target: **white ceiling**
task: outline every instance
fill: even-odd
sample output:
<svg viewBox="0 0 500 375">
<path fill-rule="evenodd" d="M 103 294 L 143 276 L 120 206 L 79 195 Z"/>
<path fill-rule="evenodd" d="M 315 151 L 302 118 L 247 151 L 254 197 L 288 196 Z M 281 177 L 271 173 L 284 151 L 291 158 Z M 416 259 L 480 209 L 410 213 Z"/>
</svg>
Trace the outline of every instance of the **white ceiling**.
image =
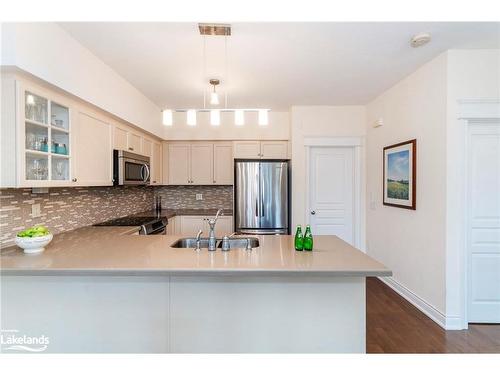
<svg viewBox="0 0 500 375">
<path fill-rule="evenodd" d="M 199 35 L 196 23 L 105 23 L 61 23 L 60 25 L 76 39 L 141 91 L 161 108 L 195 108 L 203 106 L 203 90 L 207 88 L 209 77 L 222 79 L 220 91 L 228 92 L 228 107 L 265 107 L 277 110 L 286 110 L 292 105 L 333 105 L 364 104 L 443 51 L 455 48 L 500 48 L 500 23 L 246 23 L 233 23 L 231 36 L 227 38 L 227 74 L 224 60 L 224 37 L 206 37 L 206 64 L 203 63 L 203 37 Z M 432 33 L 432 42 L 418 49 L 409 47 L 410 36 L 423 31 Z"/>
</svg>

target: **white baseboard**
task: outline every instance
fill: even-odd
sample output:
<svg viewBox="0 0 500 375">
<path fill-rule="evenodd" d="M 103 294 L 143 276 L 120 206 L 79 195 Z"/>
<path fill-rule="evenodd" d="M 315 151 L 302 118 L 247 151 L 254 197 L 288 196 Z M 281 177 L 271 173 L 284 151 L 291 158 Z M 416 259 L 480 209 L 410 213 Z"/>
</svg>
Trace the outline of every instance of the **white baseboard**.
<svg viewBox="0 0 500 375">
<path fill-rule="evenodd" d="M 447 320 L 445 315 L 420 297 L 404 286 L 398 282 L 392 277 L 378 277 L 382 281 L 397 293 L 404 298 L 413 305 L 419 310 L 435 322 L 444 329 L 449 329 L 447 324 Z M 460 328 L 454 328 L 457 329 L 462 329 Z"/>
</svg>

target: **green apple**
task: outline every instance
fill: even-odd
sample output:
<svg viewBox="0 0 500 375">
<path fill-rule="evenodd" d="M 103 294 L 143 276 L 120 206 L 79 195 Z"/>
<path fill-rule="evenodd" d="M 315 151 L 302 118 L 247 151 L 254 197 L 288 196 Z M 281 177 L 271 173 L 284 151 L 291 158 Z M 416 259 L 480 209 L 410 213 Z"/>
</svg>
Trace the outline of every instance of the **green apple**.
<svg viewBox="0 0 500 375">
<path fill-rule="evenodd" d="M 45 226 L 41 225 L 37 226 L 35 226 L 27 229 L 18 233 L 17 236 L 20 237 L 37 237 L 44 236 L 50 234 L 50 231 Z"/>
</svg>

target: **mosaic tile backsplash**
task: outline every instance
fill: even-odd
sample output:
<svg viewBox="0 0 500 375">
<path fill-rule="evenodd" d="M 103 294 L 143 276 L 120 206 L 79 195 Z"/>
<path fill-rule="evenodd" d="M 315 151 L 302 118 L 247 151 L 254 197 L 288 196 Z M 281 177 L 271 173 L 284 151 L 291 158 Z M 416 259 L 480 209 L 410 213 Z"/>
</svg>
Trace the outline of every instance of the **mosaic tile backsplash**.
<svg viewBox="0 0 500 375">
<path fill-rule="evenodd" d="M 162 203 L 164 208 L 219 208 L 232 209 L 232 186 L 163 186 L 159 187 L 92 187 L 70 188 L 50 188 L 49 193 L 33 194 L 31 189 L 0 189 L 0 247 L 12 246 L 17 232 L 33 225 L 45 225 L 54 233 L 58 233 L 151 209 L 153 208 L 154 194 L 162 195 Z M 41 217 L 33 218 L 31 214 L 31 204 L 41 203 Z M 204 200 L 196 201 L 196 194 L 202 194 Z"/>
<path fill-rule="evenodd" d="M 227 210 L 233 210 L 233 186 L 160 186 L 155 188 L 155 193 L 162 197 L 162 205 L 165 208 L 180 209 L 216 209 L 221 208 Z M 202 194 L 202 200 L 196 200 L 196 194 Z"/>
</svg>

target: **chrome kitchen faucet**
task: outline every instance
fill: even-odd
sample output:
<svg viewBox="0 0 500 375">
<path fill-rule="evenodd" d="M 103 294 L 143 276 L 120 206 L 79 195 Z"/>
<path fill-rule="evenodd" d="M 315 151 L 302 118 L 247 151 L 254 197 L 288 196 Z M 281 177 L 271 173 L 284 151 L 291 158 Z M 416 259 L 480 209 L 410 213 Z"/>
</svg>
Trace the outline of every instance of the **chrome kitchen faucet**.
<svg viewBox="0 0 500 375">
<path fill-rule="evenodd" d="M 215 226 L 217 222 L 219 215 L 223 215 L 223 210 L 219 209 L 216 214 L 217 215 L 213 218 L 208 220 L 208 223 L 210 228 L 209 232 L 208 249 L 210 251 L 215 251 L 216 249 L 216 243 L 217 241 L 215 235 Z"/>
<path fill-rule="evenodd" d="M 196 241 L 196 246 L 195 250 L 198 251 L 202 250 L 201 249 L 200 246 L 201 238 L 201 234 L 204 232 L 201 230 L 199 230 L 198 234 L 197 232 Z"/>
</svg>

